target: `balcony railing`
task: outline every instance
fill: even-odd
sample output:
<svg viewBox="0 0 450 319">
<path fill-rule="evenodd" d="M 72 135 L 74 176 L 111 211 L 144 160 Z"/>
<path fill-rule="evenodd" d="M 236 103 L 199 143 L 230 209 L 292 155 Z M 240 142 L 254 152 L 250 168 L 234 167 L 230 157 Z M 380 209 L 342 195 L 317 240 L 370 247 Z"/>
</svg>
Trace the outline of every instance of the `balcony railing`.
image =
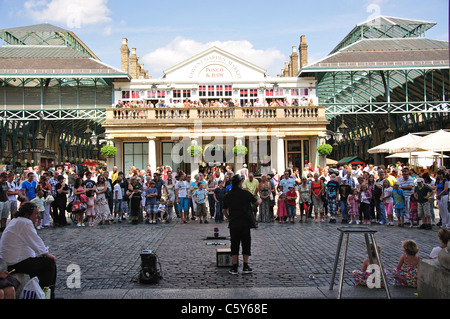
<svg viewBox="0 0 450 319">
<path fill-rule="evenodd" d="M 229 120 L 241 123 L 269 122 L 275 120 L 280 120 L 290 122 L 317 122 L 326 121 L 325 116 L 325 108 L 322 106 L 284 106 L 282 107 L 202 107 L 180 108 L 117 108 L 107 109 L 106 114 L 106 122 L 112 124 L 116 124 L 120 121 L 127 120 L 128 124 L 130 119 L 133 123 L 158 123 L 165 124 L 188 123 L 198 120 L 217 123 L 229 124 Z"/>
</svg>

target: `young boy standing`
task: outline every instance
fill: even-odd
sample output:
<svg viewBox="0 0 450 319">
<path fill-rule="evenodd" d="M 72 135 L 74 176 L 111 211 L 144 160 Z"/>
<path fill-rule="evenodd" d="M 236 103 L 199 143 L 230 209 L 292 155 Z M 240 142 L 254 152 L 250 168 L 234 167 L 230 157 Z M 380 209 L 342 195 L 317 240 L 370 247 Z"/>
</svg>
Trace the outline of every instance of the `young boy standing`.
<svg viewBox="0 0 450 319">
<path fill-rule="evenodd" d="M 394 207 L 396 215 L 398 219 L 398 227 L 404 227 L 404 219 L 406 215 L 405 204 L 405 195 L 403 190 L 399 188 L 399 183 L 395 181 L 393 185 L 392 196 L 394 200 Z"/>
<path fill-rule="evenodd" d="M 193 200 L 196 204 L 197 207 L 196 212 L 197 218 L 198 216 L 200 220 L 200 224 L 204 222 L 206 225 L 208 222 L 206 218 L 207 218 L 206 199 L 207 194 L 207 190 L 203 188 L 203 183 L 198 183 L 198 188 L 193 192 L 192 196 Z"/>
<path fill-rule="evenodd" d="M 155 187 L 155 182 L 151 181 L 148 188 L 146 189 L 145 194 L 146 199 L 145 204 L 145 206 L 147 214 L 147 218 L 146 223 L 148 223 L 152 224 L 156 223 L 157 205 L 157 201 L 156 199 L 158 195 L 157 190 Z"/>
<path fill-rule="evenodd" d="M 330 214 L 330 223 L 336 223 L 337 208 L 338 202 L 339 188 L 339 184 L 336 179 L 336 175 L 335 174 L 331 174 L 330 179 L 327 184 L 326 191 L 326 197 L 328 204 L 328 211 Z"/>
<path fill-rule="evenodd" d="M 295 190 L 293 185 L 289 185 L 289 190 L 286 194 L 287 213 L 288 217 L 288 223 L 294 223 L 294 219 L 296 215 L 296 202 L 297 194 Z"/>
</svg>

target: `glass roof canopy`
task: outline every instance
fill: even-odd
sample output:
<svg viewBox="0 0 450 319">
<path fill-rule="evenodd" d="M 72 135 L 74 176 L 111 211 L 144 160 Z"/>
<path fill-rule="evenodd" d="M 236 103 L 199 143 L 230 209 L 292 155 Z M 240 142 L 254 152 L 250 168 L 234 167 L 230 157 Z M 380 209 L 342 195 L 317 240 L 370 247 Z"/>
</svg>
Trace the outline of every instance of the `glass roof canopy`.
<svg viewBox="0 0 450 319">
<path fill-rule="evenodd" d="M 46 23 L 40 24 L 21 27 L 9 28 L 0 30 L 0 37 L 3 41 L 5 43 L 13 45 L 61 45 L 68 46 L 93 58 L 100 61 L 100 60 L 77 36 L 71 31 Z"/>
<path fill-rule="evenodd" d="M 344 119 L 350 130 L 363 130 L 370 126 L 377 126 L 381 122 L 387 129 L 389 113 L 403 115 L 425 112 L 448 112 L 447 103 L 450 94 L 448 42 L 425 38 L 425 32 L 437 23 L 432 22 L 388 17 L 379 17 L 357 25 L 336 47 L 328 56 L 301 69 L 298 76 L 315 76 L 317 81 L 317 94 L 320 105 L 326 105 L 326 119 L 330 120 L 329 129 L 334 132 Z"/>
<path fill-rule="evenodd" d="M 399 38 L 420 37 L 425 36 L 425 32 L 434 26 L 437 23 L 425 21 L 383 16 L 380 16 L 366 21 L 357 25 L 329 54 L 332 54 L 360 40 L 365 39 L 390 38 Z"/>
</svg>

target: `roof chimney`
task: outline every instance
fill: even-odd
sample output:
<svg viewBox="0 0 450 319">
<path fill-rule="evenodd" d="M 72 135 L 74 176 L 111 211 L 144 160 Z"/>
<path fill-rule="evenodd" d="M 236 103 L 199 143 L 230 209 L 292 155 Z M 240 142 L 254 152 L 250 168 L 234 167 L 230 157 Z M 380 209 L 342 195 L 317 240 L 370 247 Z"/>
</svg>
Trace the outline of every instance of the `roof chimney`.
<svg viewBox="0 0 450 319">
<path fill-rule="evenodd" d="M 302 68 L 306 65 L 308 64 L 308 57 L 307 50 L 308 46 L 305 40 L 305 35 L 302 35 L 300 38 L 299 52 L 300 60 L 300 68 Z"/>
<path fill-rule="evenodd" d="M 299 66 L 298 68 L 299 62 L 299 57 L 296 51 L 296 46 L 293 46 L 292 49 L 292 53 L 290 57 L 290 75 L 291 77 L 295 77 L 299 70 Z"/>
<path fill-rule="evenodd" d="M 129 57 L 130 51 L 128 47 L 128 42 L 127 38 L 122 38 L 122 45 L 120 49 L 121 55 L 121 70 L 127 73 L 128 75 L 130 72 L 130 61 Z"/>
</svg>

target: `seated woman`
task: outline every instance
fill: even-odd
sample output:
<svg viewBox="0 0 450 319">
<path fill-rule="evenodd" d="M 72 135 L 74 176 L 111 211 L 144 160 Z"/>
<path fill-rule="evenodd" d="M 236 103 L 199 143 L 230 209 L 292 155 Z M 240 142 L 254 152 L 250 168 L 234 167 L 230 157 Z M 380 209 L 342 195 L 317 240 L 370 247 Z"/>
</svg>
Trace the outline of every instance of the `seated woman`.
<svg viewBox="0 0 450 319">
<path fill-rule="evenodd" d="M 4 260 L 8 266 L 9 272 L 14 268 L 16 272 L 28 274 L 31 278 L 36 276 L 38 277 L 41 288 L 48 287 L 51 289 L 51 298 L 54 299 L 54 294 L 57 270 L 55 257 L 48 252 L 48 248 L 37 234 L 34 224 L 39 216 L 39 210 L 37 204 L 30 202 L 24 202 L 19 209 L 4 231 L 0 240 L 0 258 Z"/>
</svg>

